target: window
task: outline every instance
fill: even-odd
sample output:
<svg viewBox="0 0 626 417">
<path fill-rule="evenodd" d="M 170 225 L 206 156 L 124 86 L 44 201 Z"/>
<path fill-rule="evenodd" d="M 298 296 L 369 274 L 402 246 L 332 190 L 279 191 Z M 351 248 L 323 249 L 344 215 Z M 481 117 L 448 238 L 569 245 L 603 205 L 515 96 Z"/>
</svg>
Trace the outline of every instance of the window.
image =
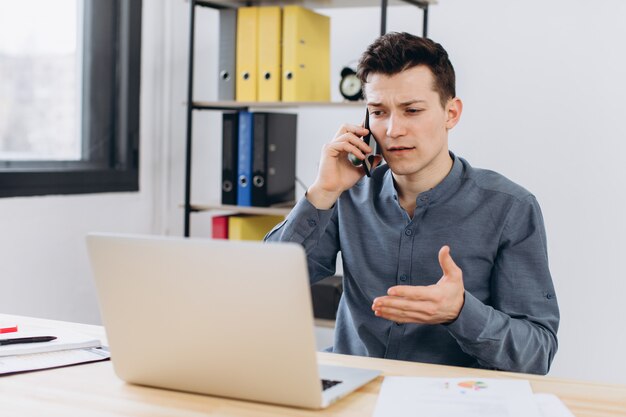
<svg viewBox="0 0 626 417">
<path fill-rule="evenodd" d="M 19 196 L 53 194 L 68 194 L 138 190 L 140 45 L 141 41 L 141 0 L 0 0 L 0 196 Z"/>
</svg>

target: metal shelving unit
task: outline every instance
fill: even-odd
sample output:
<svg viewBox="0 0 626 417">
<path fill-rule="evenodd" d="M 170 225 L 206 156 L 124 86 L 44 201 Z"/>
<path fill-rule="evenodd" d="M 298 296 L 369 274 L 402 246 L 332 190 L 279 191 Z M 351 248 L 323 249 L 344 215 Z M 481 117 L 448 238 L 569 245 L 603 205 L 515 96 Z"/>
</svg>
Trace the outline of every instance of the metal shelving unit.
<svg viewBox="0 0 626 417">
<path fill-rule="evenodd" d="M 290 209 L 282 207 L 278 208 L 272 207 L 267 208 L 230 206 L 207 204 L 191 204 L 191 197 L 192 134 L 193 116 L 193 111 L 249 110 L 253 108 L 287 108 L 344 106 L 363 106 L 358 102 L 272 102 L 268 103 L 260 102 L 219 102 L 194 101 L 193 96 L 194 76 L 195 32 L 196 7 L 204 7 L 219 10 L 244 6 L 261 5 L 277 5 L 276 0 L 189 0 L 190 14 L 187 103 L 186 126 L 185 175 L 184 218 L 184 236 L 189 238 L 190 230 L 191 213 L 212 210 L 235 211 L 242 213 L 265 214 L 287 214 Z M 370 7 L 375 6 L 381 8 L 381 18 L 380 31 L 381 35 L 386 33 L 387 11 L 388 6 L 407 4 L 420 8 L 423 12 L 423 29 L 422 36 L 427 37 L 428 5 L 437 4 L 437 0 L 280 0 L 280 5 L 296 4 L 311 8 Z"/>
</svg>

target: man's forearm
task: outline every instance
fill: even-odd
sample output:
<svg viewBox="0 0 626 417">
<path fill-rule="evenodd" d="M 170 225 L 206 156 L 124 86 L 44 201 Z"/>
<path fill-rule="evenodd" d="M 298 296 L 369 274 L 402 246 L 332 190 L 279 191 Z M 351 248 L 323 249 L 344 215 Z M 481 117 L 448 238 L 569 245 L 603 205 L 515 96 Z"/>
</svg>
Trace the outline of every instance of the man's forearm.
<svg viewBox="0 0 626 417">
<path fill-rule="evenodd" d="M 549 325 L 544 326 L 526 319 L 513 318 L 504 313 L 484 304 L 470 294 L 466 292 L 466 300 L 461 314 L 456 321 L 447 326 L 451 334 L 457 341 L 463 350 L 477 359 L 481 365 L 487 368 L 509 371 L 540 374 L 546 374 L 549 370 L 553 358 L 557 350 L 557 340 L 555 332 L 549 330 Z M 545 318 L 546 324 L 555 319 Z"/>
<path fill-rule="evenodd" d="M 319 238 L 319 229 L 320 223 L 325 223 L 329 220 L 326 218 L 321 218 L 316 208 L 304 197 L 296 205 L 287 217 L 285 221 L 278 225 L 264 237 L 264 241 L 283 242 L 292 242 L 302 244 L 309 253 L 308 249 L 316 244 L 316 238 Z"/>
<path fill-rule="evenodd" d="M 306 252 L 310 279 L 312 283 L 321 279 L 334 274 L 338 247 L 336 225 L 331 219 L 333 210 L 319 211 L 304 197 L 296 205 L 285 221 L 267 234 L 264 241 L 273 242 L 290 242 L 297 243 L 303 246 Z"/>
</svg>

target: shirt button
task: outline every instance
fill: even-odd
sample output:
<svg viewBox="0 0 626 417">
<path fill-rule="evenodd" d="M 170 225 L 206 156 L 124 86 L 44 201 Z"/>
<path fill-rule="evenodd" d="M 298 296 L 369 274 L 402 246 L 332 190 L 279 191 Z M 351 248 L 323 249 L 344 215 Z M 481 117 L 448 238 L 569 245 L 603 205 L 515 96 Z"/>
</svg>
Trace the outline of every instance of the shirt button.
<svg viewBox="0 0 626 417">
<path fill-rule="evenodd" d="M 413 232 L 412 231 L 411 229 L 405 229 L 405 235 L 410 236 L 411 236 Z"/>
<path fill-rule="evenodd" d="M 406 281 L 407 280 L 407 276 L 406 274 L 402 274 L 400 277 L 401 282 L 402 281 Z"/>
<path fill-rule="evenodd" d="M 308 219 L 308 224 L 311 228 L 312 227 L 316 226 L 317 222 L 316 221 L 312 219 Z"/>
</svg>

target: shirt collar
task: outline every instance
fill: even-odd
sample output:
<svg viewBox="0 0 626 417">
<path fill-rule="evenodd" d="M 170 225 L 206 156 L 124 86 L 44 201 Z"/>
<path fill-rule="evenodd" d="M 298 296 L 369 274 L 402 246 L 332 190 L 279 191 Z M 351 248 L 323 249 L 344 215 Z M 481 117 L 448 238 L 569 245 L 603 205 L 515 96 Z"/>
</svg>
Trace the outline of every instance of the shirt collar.
<svg viewBox="0 0 626 417">
<path fill-rule="evenodd" d="M 394 181 L 393 179 L 392 172 L 388 165 L 385 165 L 386 170 L 382 184 L 381 195 L 386 198 L 390 196 L 394 199 L 392 200 L 398 201 L 398 195 L 394 185 Z"/>
<path fill-rule="evenodd" d="M 445 178 L 440 183 L 430 190 L 425 191 L 418 195 L 418 199 L 425 199 L 431 204 L 452 194 L 457 190 L 461 183 L 463 172 L 463 164 L 460 158 L 456 156 L 453 152 L 449 151 L 450 156 L 453 160 L 453 165 L 451 170 Z M 398 195 L 394 185 L 392 173 L 389 168 L 385 173 L 381 191 L 383 195 L 391 195 L 394 200 L 398 201 Z"/>
</svg>

